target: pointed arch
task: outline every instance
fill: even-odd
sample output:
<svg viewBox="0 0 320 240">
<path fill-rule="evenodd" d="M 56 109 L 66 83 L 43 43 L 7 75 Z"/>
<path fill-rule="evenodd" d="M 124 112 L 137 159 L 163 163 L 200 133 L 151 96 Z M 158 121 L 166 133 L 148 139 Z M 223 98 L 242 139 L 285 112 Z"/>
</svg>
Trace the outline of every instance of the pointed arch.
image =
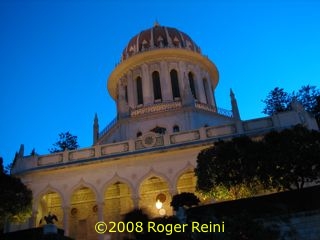
<svg viewBox="0 0 320 240">
<path fill-rule="evenodd" d="M 153 171 L 151 171 L 140 181 L 139 188 L 139 198 L 140 196 L 139 207 L 147 212 L 146 213 L 153 217 L 158 217 L 164 214 L 167 215 L 172 215 L 172 209 L 170 203 L 172 198 L 171 193 L 171 185 L 167 178 L 163 177 L 158 174 L 153 174 Z M 162 199 L 162 209 L 157 209 L 155 204 L 159 195 L 164 196 Z"/>
<path fill-rule="evenodd" d="M 178 78 L 178 74 L 176 70 L 174 69 L 173 68 L 170 72 L 171 84 L 173 99 L 174 101 L 176 98 L 180 98 L 180 91 Z"/>
<path fill-rule="evenodd" d="M 97 191 L 93 185 L 88 183 L 81 179 L 79 183 L 74 186 L 71 190 L 70 201 L 69 224 L 69 236 L 75 239 L 80 239 L 82 236 L 86 239 L 91 239 L 96 237 L 96 233 L 92 227 L 98 220 L 97 210 L 98 210 L 97 204 L 97 200 L 99 197 Z"/>
<path fill-rule="evenodd" d="M 104 209 L 103 213 L 104 219 L 108 219 L 108 221 L 113 221 L 117 222 L 122 220 L 124 215 L 134 209 L 134 205 L 132 196 L 134 191 L 131 185 L 128 181 L 122 181 L 118 179 L 105 186 L 104 197 Z"/>
<path fill-rule="evenodd" d="M 158 71 L 154 71 L 152 74 L 153 87 L 154 97 L 154 101 L 162 101 L 161 82 L 160 84 L 160 75 Z"/>
<path fill-rule="evenodd" d="M 192 95 L 193 95 L 194 99 L 197 99 L 197 96 L 195 86 L 194 80 L 195 82 L 194 78 L 194 74 L 191 72 L 190 71 L 188 75 L 189 83 L 190 87 Z"/>
<path fill-rule="evenodd" d="M 64 227 L 63 226 L 63 207 L 64 203 L 63 194 L 57 189 L 49 185 L 47 185 L 45 189 L 38 193 L 35 199 L 34 207 L 37 212 L 36 222 L 35 223 L 35 227 L 41 226 L 45 224 L 45 222 L 44 217 L 51 213 L 57 216 L 58 220 L 58 222 L 54 223 L 60 228 Z"/>
<path fill-rule="evenodd" d="M 136 88 L 137 96 L 136 94 L 137 98 L 137 105 L 143 105 L 143 92 L 142 83 L 142 79 L 139 75 L 136 79 Z"/>
</svg>

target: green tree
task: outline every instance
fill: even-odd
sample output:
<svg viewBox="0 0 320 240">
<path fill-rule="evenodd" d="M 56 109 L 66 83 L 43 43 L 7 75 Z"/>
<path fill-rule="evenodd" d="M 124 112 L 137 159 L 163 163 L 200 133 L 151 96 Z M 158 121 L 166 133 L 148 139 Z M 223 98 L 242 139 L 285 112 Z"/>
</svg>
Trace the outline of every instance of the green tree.
<svg viewBox="0 0 320 240">
<path fill-rule="evenodd" d="M 290 129 L 286 129 L 280 132 L 271 132 L 265 135 L 263 140 L 264 149 L 261 153 L 260 161 L 261 163 L 261 167 L 258 174 L 261 181 L 266 188 L 270 187 L 279 189 L 280 190 L 300 189 L 304 187 L 305 183 L 309 183 L 319 181 L 320 177 L 320 132 L 307 129 L 300 125 L 298 125 Z"/>
<path fill-rule="evenodd" d="M 296 94 L 294 94 L 297 99 L 304 107 L 307 111 L 311 113 L 315 117 L 319 127 L 320 127 L 320 90 L 315 87 L 317 86 L 313 86 L 307 85 L 306 86 L 302 86 Z"/>
<path fill-rule="evenodd" d="M 70 150 L 74 150 L 78 148 L 79 146 L 77 140 L 77 136 L 73 135 L 68 131 L 69 132 L 61 133 L 59 135 L 59 140 L 55 143 L 53 144 L 53 148 L 49 149 L 50 153 L 63 152 L 61 151 Z"/>
<path fill-rule="evenodd" d="M 172 206 L 174 210 L 178 210 L 179 207 L 185 206 L 189 207 L 193 206 L 198 205 L 200 201 L 198 197 L 193 193 L 187 192 L 182 192 L 182 193 L 174 195 L 170 204 L 170 206 Z"/>
<path fill-rule="evenodd" d="M 302 86 L 296 94 L 294 94 L 294 95 L 300 103 L 304 106 L 305 110 L 315 115 L 318 114 L 319 114 L 319 104 L 318 99 L 320 96 L 320 92 L 315 86 L 305 85 L 307 86 Z"/>
<path fill-rule="evenodd" d="M 258 156 L 256 155 L 260 152 L 261 144 L 254 142 L 249 137 L 240 137 L 224 142 L 219 142 L 209 148 L 202 150 L 197 157 L 197 166 L 195 169 L 195 173 L 197 177 L 197 190 L 204 194 L 212 195 L 213 192 L 227 189 L 228 192 L 232 199 L 236 199 L 252 195 L 260 188 L 260 184 L 257 178 L 256 173 L 259 166 L 259 161 L 256 161 Z"/>
<path fill-rule="evenodd" d="M 265 103 L 265 106 L 262 112 L 263 113 L 271 116 L 272 115 L 276 113 L 287 111 L 289 109 L 289 105 L 292 100 L 292 96 L 289 93 L 285 92 L 283 88 L 276 87 L 271 91 L 270 91 L 265 100 L 262 100 L 263 103 Z"/>
<path fill-rule="evenodd" d="M 20 179 L 6 173 L 3 166 L 3 160 L 4 159 L 0 158 L 0 190 L 1 188 L 0 195 L 0 229 L 3 229 L 5 221 L 18 222 L 26 220 L 29 215 L 31 211 L 32 199 L 32 192 L 22 183 Z"/>
<path fill-rule="evenodd" d="M 320 182 L 320 132 L 313 130 L 309 130 L 299 124 L 295 127 L 278 132 L 274 131 L 267 134 L 259 141 L 253 141 L 246 137 L 235 138 L 229 141 L 216 143 L 215 146 L 202 150 L 198 156 L 195 172 L 197 176 L 197 190 L 206 195 L 210 195 L 220 200 L 224 198 L 229 199 L 234 199 L 252 195 L 262 191 L 273 189 L 283 190 L 300 189 L 304 187 L 306 183 L 315 183 Z"/>
</svg>

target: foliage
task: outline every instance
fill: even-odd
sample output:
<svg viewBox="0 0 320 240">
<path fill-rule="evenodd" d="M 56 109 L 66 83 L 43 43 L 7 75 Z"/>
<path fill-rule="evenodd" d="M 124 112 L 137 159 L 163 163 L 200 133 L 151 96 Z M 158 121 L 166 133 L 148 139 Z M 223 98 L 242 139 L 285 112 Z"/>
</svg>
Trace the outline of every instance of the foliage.
<svg viewBox="0 0 320 240">
<path fill-rule="evenodd" d="M 305 85 L 307 86 L 302 86 L 299 90 L 297 94 L 293 94 L 302 105 L 304 106 L 305 110 L 311 113 L 315 114 L 320 111 L 317 111 L 317 108 L 319 108 L 319 104 L 316 99 L 320 97 L 320 92 L 315 86 Z"/>
<path fill-rule="evenodd" d="M 257 194 L 258 192 L 272 189 L 285 190 L 289 190 L 295 188 L 300 189 L 304 187 L 305 183 L 316 182 L 320 181 L 320 133 L 316 131 L 307 129 L 299 125 L 291 129 L 286 129 L 280 132 L 271 132 L 265 135 L 265 137 L 258 141 L 253 141 L 246 137 L 235 138 L 229 141 L 216 143 L 213 147 L 210 147 L 201 151 L 198 156 L 195 171 L 197 178 L 197 190 L 204 194 L 212 196 L 218 200 L 235 199 Z"/>
<path fill-rule="evenodd" d="M 260 145 L 247 137 L 239 137 L 226 142 L 220 141 L 213 146 L 204 150 L 199 153 L 195 173 L 197 177 L 197 190 L 203 193 L 211 193 L 214 188 L 224 191 L 226 188 L 228 191 L 228 198 L 237 199 L 245 196 L 249 196 L 259 188 L 260 184 L 256 177 L 256 173 L 259 163 L 256 156 L 259 151 Z"/>
<path fill-rule="evenodd" d="M 304 187 L 305 183 L 318 181 L 320 178 L 320 132 L 306 129 L 300 125 L 298 125 L 291 129 L 286 129 L 280 132 L 270 132 L 264 137 L 263 142 L 265 148 L 261 159 L 263 159 L 259 173 L 259 177 L 265 186 L 270 187 L 289 190 L 295 188 L 300 189 Z"/>
<path fill-rule="evenodd" d="M 0 158 L 0 190 L 1 188 L 0 195 L 0 229 L 3 228 L 5 221 L 7 220 L 15 222 L 22 222 L 26 220 L 26 218 L 30 216 L 32 200 L 32 193 L 21 181 L 21 180 L 13 176 L 9 175 L 4 171 L 2 158 Z"/>
<path fill-rule="evenodd" d="M 243 212 L 232 216 L 233 217 L 228 217 L 224 219 L 224 222 L 228 224 L 228 227 L 226 227 L 226 231 L 223 233 L 222 238 L 218 238 L 216 239 L 232 240 L 236 239 L 241 240 L 255 239 L 266 240 L 274 240 L 279 239 L 280 232 L 278 226 L 271 226 L 267 227 L 263 225 L 263 223 L 256 221 L 252 215 Z"/>
<path fill-rule="evenodd" d="M 144 213 L 142 209 L 133 209 L 133 210 L 129 212 L 124 215 L 123 220 L 126 223 L 131 222 L 135 224 L 138 222 L 141 222 L 143 226 L 146 226 L 149 220 L 149 216 L 145 213 Z M 133 239 L 148 239 L 145 237 L 147 233 L 145 230 L 145 227 L 144 227 L 142 232 L 134 231 L 133 233 L 135 238 Z M 136 228 L 135 230 L 137 230 Z"/>
<path fill-rule="evenodd" d="M 185 206 L 190 207 L 196 205 L 198 205 L 200 201 L 198 197 L 193 193 L 187 192 L 182 192 L 182 193 L 175 195 L 172 198 L 172 200 L 170 204 L 173 208 L 175 210 L 176 210 L 180 207 Z"/>
<path fill-rule="evenodd" d="M 233 200 L 241 198 L 245 198 L 250 197 L 256 194 L 261 192 L 263 189 L 262 187 L 253 189 L 251 189 L 244 185 L 239 185 L 238 188 L 232 187 L 229 189 L 223 185 L 217 185 L 219 186 L 214 186 L 211 190 L 207 192 L 203 191 L 200 192 L 203 196 L 208 197 L 217 201 Z M 237 195 L 234 195 L 236 191 Z"/>
<path fill-rule="evenodd" d="M 79 146 L 77 140 L 77 136 L 73 135 L 68 131 L 67 132 L 59 134 L 59 140 L 55 143 L 53 145 L 54 147 L 50 149 L 49 148 L 50 153 L 63 152 L 61 151 L 70 150 L 74 150 L 78 148 Z"/>
<path fill-rule="evenodd" d="M 295 98 L 302 104 L 306 111 L 310 112 L 315 116 L 318 121 L 320 117 L 320 91 L 314 86 L 307 85 L 300 88 L 297 93 L 293 92 L 292 94 L 285 92 L 283 88 L 277 87 L 270 91 L 265 100 L 261 101 L 265 103 L 265 106 L 262 113 L 269 115 L 273 115 L 273 114 L 289 110 L 290 106 L 290 102 Z"/>
<path fill-rule="evenodd" d="M 276 87 L 271 91 L 269 93 L 265 100 L 261 101 L 266 104 L 262 112 L 263 113 L 268 115 L 272 115 L 276 113 L 287 111 L 289 107 L 289 105 L 292 99 L 292 96 L 286 92 L 285 92 L 283 88 Z"/>
</svg>

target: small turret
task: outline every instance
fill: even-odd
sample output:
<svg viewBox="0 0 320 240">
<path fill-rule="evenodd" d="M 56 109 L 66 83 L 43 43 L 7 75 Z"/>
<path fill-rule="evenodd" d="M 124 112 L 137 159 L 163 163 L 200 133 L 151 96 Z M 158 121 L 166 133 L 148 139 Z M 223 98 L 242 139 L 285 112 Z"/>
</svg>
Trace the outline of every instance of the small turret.
<svg viewBox="0 0 320 240">
<path fill-rule="evenodd" d="M 241 120 L 239 111 L 237 101 L 235 97 L 235 95 L 233 91 L 232 90 L 231 88 L 230 91 L 231 102 L 233 117 L 237 120 Z"/>
<path fill-rule="evenodd" d="M 96 113 L 94 118 L 93 131 L 93 145 L 95 145 L 98 140 L 99 136 L 99 126 L 97 113 Z"/>
<path fill-rule="evenodd" d="M 235 95 L 232 90 L 231 88 L 230 90 L 230 94 L 232 109 L 233 118 L 234 118 L 238 134 L 239 133 L 243 133 L 244 131 L 243 125 L 241 120 L 239 111 L 237 101 L 235 97 Z"/>
</svg>

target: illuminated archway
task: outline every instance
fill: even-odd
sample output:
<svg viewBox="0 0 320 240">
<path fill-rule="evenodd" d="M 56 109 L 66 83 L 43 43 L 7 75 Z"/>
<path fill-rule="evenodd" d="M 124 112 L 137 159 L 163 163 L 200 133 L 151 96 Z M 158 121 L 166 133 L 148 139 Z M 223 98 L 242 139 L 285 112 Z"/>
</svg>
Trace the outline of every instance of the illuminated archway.
<svg viewBox="0 0 320 240">
<path fill-rule="evenodd" d="M 117 181 L 107 187 L 104 196 L 104 211 L 103 213 L 104 219 L 107 224 L 111 222 L 111 221 L 116 222 L 122 221 L 125 214 L 133 210 L 133 204 L 131 190 L 129 186 L 125 182 Z M 117 232 L 109 236 L 113 239 L 121 239 L 126 234 Z M 109 224 L 108 227 L 109 229 L 113 226 Z"/>
<path fill-rule="evenodd" d="M 151 176 L 143 181 L 140 185 L 139 191 L 140 199 L 139 205 L 141 209 L 142 209 L 151 217 L 157 217 L 165 215 L 172 215 L 172 209 L 170 205 L 172 198 L 171 194 L 169 192 L 169 186 L 167 182 L 161 178 L 156 176 Z M 157 201 L 162 203 L 156 206 Z"/>
<path fill-rule="evenodd" d="M 98 208 L 96 202 L 96 197 L 93 191 L 89 187 L 83 186 L 74 191 L 71 197 L 69 219 L 69 235 L 73 238 L 79 240 L 98 239 L 97 233 L 95 232 L 94 227 L 98 219 Z"/>
<path fill-rule="evenodd" d="M 194 173 L 195 172 L 191 170 L 187 170 L 187 171 L 180 175 L 180 176 L 177 181 L 177 190 L 178 194 L 184 192 L 190 192 L 194 193 L 196 188 L 196 181 L 197 181 L 196 177 Z"/>
<path fill-rule="evenodd" d="M 122 216 L 127 213 L 133 209 L 133 202 L 131 196 L 131 190 L 127 184 L 119 181 L 118 181 L 108 186 L 106 189 L 104 196 L 104 204 L 105 202 L 104 211 L 104 219 L 108 219 L 108 221 L 120 221 L 122 220 Z"/>
<path fill-rule="evenodd" d="M 199 199 L 201 203 L 208 203 L 212 200 L 210 198 L 206 198 L 202 195 L 200 193 L 196 192 L 196 185 L 197 179 L 193 170 L 189 169 L 191 170 L 187 170 L 183 173 L 180 176 L 177 180 L 177 193 L 179 194 L 183 192 L 190 192 L 195 194 Z"/>
<path fill-rule="evenodd" d="M 46 193 L 41 196 L 38 202 L 38 207 L 37 211 L 38 211 L 36 222 L 36 226 L 41 226 L 45 224 L 46 224 L 44 217 L 51 213 L 52 215 L 56 215 L 58 220 L 55 224 L 58 228 L 63 228 L 63 216 L 62 199 L 59 193 L 56 192 L 52 190 L 48 190 Z"/>
</svg>

